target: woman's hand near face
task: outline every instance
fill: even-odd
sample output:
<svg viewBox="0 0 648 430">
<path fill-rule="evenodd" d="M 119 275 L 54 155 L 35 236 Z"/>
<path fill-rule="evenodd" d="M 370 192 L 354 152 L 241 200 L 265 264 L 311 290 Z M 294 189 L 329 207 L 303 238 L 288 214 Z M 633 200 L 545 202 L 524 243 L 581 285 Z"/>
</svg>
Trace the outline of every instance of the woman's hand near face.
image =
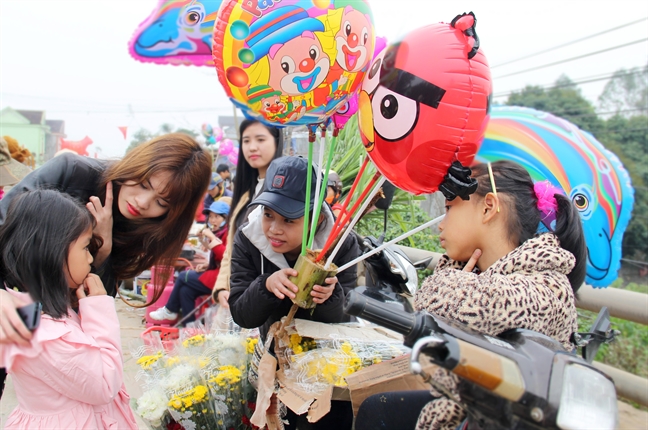
<svg viewBox="0 0 648 430">
<path fill-rule="evenodd" d="M 318 285 L 314 285 L 311 294 L 313 297 L 313 302 L 317 304 L 321 304 L 330 298 L 333 292 L 338 281 L 337 277 L 332 277 L 324 279 L 326 285 L 322 286 Z"/>
<path fill-rule="evenodd" d="M 285 268 L 273 273 L 266 281 L 266 286 L 267 290 L 273 293 L 277 297 L 282 300 L 287 296 L 292 299 L 294 298 L 298 290 L 297 286 L 289 280 L 289 276 L 296 276 L 299 274 L 296 270 L 289 268 Z"/>
<path fill-rule="evenodd" d="M 16 344 L 24 346 L 28 346 L 32 337 L 32 333 L 27 328 L 16 311 L 16 308 L 27 305 L 27 302 L 23 302 L 18 298 L 13 296 L 5 290 L 0 289 L 0 344 Z"/>
<path fill-rule="evenodd" d="M 112 211 L 113 203 L 113 185 L 109 181 L 106 186 L 106 194 L 105 205 L 102 205 L 100 199 L 95 196 L 90 196 L 90 202 L 85 205 L 97 221 L 93 232 L 102 238 L 103 242 L 102 247 L 98 250 L 97 255 L 94 259 L 94 264 L 96 268 L 103 264 L 110 254 L 112 249 L 112 239 L 113 217 Z"/>
</svg>

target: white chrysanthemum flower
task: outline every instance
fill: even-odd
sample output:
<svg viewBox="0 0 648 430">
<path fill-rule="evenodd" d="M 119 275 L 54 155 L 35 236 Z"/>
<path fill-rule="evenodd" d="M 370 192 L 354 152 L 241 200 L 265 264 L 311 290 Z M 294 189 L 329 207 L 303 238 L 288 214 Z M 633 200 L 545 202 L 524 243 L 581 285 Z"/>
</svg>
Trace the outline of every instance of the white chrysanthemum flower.
<svg viewBox="0 0 648 430">
<path fill-rule="evenodd" d="M 176 390 L 189 384 L 189 388 L 193 385 L 192 382 L 198 377 L 196 369 L 192 366 L 188 364 L 181 364 L 172 368 L 168 375 L 161 383 L 162 387 L 167 391 L 172 390 Z"/>
<path fill-rule="evenodd" d="M 136 412 L 143 418 L 148 421 L 154 426 L 162 426 L 162 420 L 167 410 L 167 404 L 168 400 L 164 393 L 157 389 L 146 391 L 137 401 L 137 408 Z"/>
</svg>

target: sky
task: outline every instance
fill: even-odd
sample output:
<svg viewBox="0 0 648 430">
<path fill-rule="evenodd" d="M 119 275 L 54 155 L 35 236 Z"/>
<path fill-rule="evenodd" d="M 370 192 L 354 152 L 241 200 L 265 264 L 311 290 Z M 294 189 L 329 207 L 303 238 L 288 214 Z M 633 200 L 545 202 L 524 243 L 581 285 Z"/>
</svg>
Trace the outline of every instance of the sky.
<svg viewBox="0 0 648 430">
<path fill-rule="evenodd" d="M 215 69 L 208 67 L 159 65 L 138 62 L 129 55 L 127 44 L 137 28 L 154 10 L 159 0 L 0 0 L 0 109 L 10 106 L 15 109 L 46 110 L 47 119 L 64 120 L 68 140 L 80 140 L 87 135 L 95 142 L 88 150 L 105 158 L 122 156 L 135 131 L 142 127 L 155 132 L 162 123 L 198 131 L 203 123 L 217 124 L 219 115 L 233 115 L 232 105 L 218 81 Z M 438 22 L 449 22 L 459 13 L 473 11 L 478 21 L 476 29 L 481 41 L 481 48 L 490 63 L 496 101 L 503 102 L 508 94 L 527 85 L 548 86 L 563 74 L 575 81 L 604 78 L 622 68 L 644 67 L 648 62 L 648 2 L 644 0 L 446 0 L 370 0 L 377 34 L 393 41 L 419 27 Z M 583 95 L 594 104 L 604 88 L 605 79 L 580 85 Z M 117 127 L 128 126 L 128 136 L 125 140 Z"/>
</svg>

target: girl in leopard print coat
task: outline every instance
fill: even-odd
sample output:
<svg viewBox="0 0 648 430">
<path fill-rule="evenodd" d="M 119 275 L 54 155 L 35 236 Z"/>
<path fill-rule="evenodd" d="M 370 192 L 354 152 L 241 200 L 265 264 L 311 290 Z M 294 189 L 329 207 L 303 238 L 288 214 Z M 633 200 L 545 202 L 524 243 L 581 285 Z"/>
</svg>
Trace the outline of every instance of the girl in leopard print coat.
<svg viewBox="0 0 648 430">
<path fill-rule="evenodd" d="M 509 329 L 524 328 L 540 332 L 561 342 L 565 349 L 571 350 L 570 337 L 577 328 L 574 294 L 585 278 L 587 254 L 580 218 L 572 202 L 546 183 L 534 184 L 526 170 L 516 163 L 501 161 L 492 164 L 492 175 L 488 164 L 474 166 L 472 175 L 478 182 L 477 192 L 467 200 L 455 199 L 446 203 L 446 216 L 439 226 L 441 244 L 446 251 L 433 274 L 425 280 L 415 296 L 415 308 L 463 323 L 480 332 L 495 336 Z M 432 390 L 433 399 L 422 407 L 415 429 L 456 429 L 466 415 L 461 405 Z M 440 368 L 433 377 L 457 397 L 457 377 Z M 394 411 L 384 407 L 384 398 L 378 415 L 397 416 Z M 548 225 L 552 232 L 536 235 L 540 223 Z M 405 426 L 401 423 L 381 428 L 411 428 L 411 421 Z M 401 405 L 407 404 L 407 393 L 399 392 Z M 411 392 L 413 401 L 421 403 L 421 393 Z M 357 425 L 361 422 L 362 408 L 358 416 Z M 372 407 L 375 421 L 376 410 Z"/>
</svg>

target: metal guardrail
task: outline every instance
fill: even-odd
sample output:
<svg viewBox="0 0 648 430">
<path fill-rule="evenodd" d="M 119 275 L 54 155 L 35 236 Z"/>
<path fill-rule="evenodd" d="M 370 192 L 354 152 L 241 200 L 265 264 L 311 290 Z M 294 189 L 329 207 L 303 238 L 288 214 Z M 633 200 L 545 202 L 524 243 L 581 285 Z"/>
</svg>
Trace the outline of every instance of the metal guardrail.
<svg viewBox="0 0 648 430">
<path fill-rule="evenodd" d="M 600 288 L 596 289 L 588 285 L 584 284 L 578 291 L 576 295 L 576 307 L 598 313 L 603 306 L 607 306 L 611 316 L 638 323 L 648 326 L 648 294 L 633 292 L 615 288 Z M 648 407 L 648 379 L 630 373 L 599 362 L 593 362 L 596 367 L 611 377 L 614 381 L 618 396 Z M 413 263 L 432 258 L 427 266 L 430 270 L 434 269 L 442 254 L 398 245 Z"/>
</svg>

